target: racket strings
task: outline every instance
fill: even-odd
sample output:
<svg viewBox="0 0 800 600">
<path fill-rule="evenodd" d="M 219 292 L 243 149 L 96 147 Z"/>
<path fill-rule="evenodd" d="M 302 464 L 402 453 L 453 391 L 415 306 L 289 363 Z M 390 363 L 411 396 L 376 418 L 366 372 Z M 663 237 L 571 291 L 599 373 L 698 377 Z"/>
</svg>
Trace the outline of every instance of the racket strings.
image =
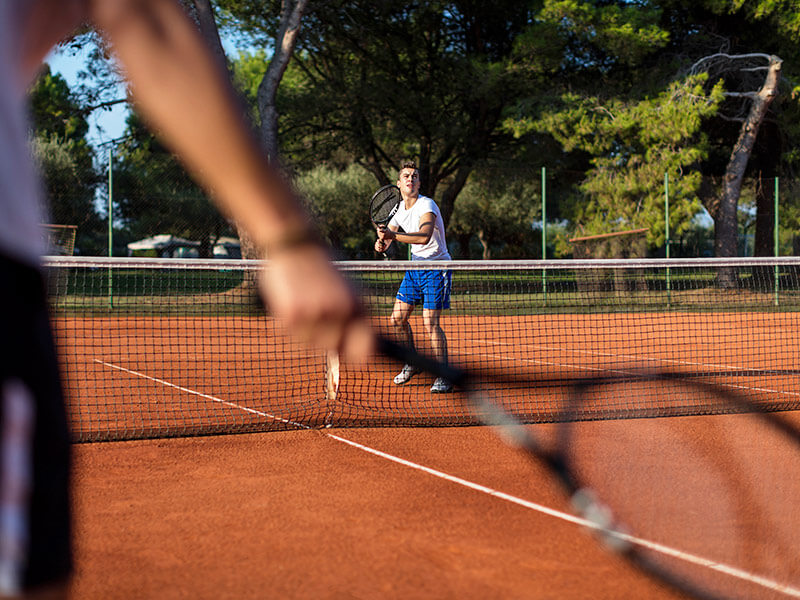
<svg viewBox="0 0 800 600">
<path fill-rule="evenodd" d="M 763 598 L 786 597 L 785 588 L 793 598 L 800 587 L 800 568 L 797 563 L 800 520 L 792 507 L 800 497 L 796 474 L 800 464 L 798 441 L 771 424 L 772 417 L 757 412 L 725 414 L 724 406 L 732 403 L 729 393 L 706 386 L 693 386 L 674 381 L 649 381 L 676 400 L 702 395 L 719 408 L 718 414 L 693 417 L 614 420 L 570 424 L 569 461 L 582 481 L 614 509 L 615 516 L 638 537 L 654 544 L 637 548 L 645 564 L 669 580 L 676 580 L 720 598 Z M 628 390 L 602 386 L 603 394 L 625 394 Z"/>
<path fill-rule="evenodd" d="M 478 373 L 460 371 L 424 358 L 416 359 L 414 351 L 386 348 L 387 354 L 436 375 L 457 379 L 459 401 L 468 403 L 477 420 L 494 427 L 506 443 L 547 466 L 573 501 L 585 499 L 575 507 L 603 542 L 643 570 L 691 596 L 702 598 L 800 598 L 800 566 L 797 537 L 800 532 L 800 515 L 795 508 L 800 497 L 800 416 L 793 422 L 766 412 L 727 387 L 671 373 L 627 370 L 623 376 L 598 373 L 596 377 L 578 379 L 560 386 L 561 408 L 556 418 L 555 446 L 540 425 L 527 425 L 524 417 L 504 406 L 503 396 L 510 383 L 528 385 L 531 394 L 541 393 L 541 380 L 480 368 Z M 629 413 L 593 420 L 588 405 L 613 402 L 624 396 L 632 408 Z M 657 397 L 670 407 L 702 405 L 703 411 L 655 416 L 637 407 Z"/>
</svg>

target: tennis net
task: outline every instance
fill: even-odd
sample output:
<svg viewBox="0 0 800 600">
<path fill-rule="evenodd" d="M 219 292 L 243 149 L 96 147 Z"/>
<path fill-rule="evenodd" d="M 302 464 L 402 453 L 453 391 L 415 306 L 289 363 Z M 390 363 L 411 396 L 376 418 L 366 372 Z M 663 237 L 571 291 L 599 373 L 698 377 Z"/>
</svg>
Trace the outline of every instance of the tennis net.
<svg viewBox="0 0 800 600">
<path fill-rule="evenodd" d="M 476 422 L 455 394 L 431 394 L 432 378 L 420 374 L 401 387 L 391 382 L 400 366 L 380 359 L 358 368 L 296 342 L 265 310 L 255 289 L 260 264 L 256 261 L 47 257 L 45 268 L 72 429 L 76 442 L 258 431 L 305 427 L 406 426 L 470 425 Z M 733 388 L 773 411 L 800 409 L 800 258 L 750 259 L 511 261 L 452 261 L 446 265 L 452 273 L 451 308 L 441 316 L 452 363 L 479 372 L 493 368 L 528 381 L 494 390 L 506 407 L 531 423 L 557 420 L 566 381 L 605 373 L 621 377 L 640 369 L 669 369 Z M 356 287 L 377 327 L 388 335 L 394 296 L 406 270 L 431 268 L 423 263 L 372 261 L 337 264 Z M 603 403 L 588 401 L 580 418 L 598 419 L 696 414 L 706 410 L 702 403 L 676 406 L 657 398 L 603 396 Z M 431 353 L 422 310 L 415 311 L 410 320 L 419 350 Z"/>
</svg>

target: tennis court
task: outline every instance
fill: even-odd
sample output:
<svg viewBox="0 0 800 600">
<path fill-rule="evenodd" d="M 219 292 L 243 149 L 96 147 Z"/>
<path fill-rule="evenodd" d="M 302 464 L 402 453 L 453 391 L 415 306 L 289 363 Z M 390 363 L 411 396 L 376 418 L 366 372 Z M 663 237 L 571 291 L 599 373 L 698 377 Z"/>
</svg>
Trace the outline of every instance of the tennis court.
<svg viewBox="0 0 800 600">
<path fill-rule="evenodd" d="M 76 447 L 78 570 L 74 598 L 563 598 L 676 597 L 657 590 L 648 580 L 602 550 L 574 525 L 357 450 L 317 432 L 275 432 L 267 434 L 80 445 Z M 335 434 L 343 437 L 551 507 L 567 509 L 546 480 L 514 457 L 504 460 L 505 447 L 482 429 L 367 429 Z"/>
<path fill-rule="evenodd" d="M 68 267 L 105 285 L 78 291 L 76 275 L 55 276 L 54 322 L 65 363 L 71 417 L 76 443 L 77 597 L 567 598 L 676 597 L 604 550 L 573 521 L 566 501 L 543 468 L 521 459 L 452 397 L 429 394 L 430 379 L 420 375 L 401 389 L 389 382 L 398 366 L 382 361 L 356 371 L 323 354 L 301 349 L 246 299 L 227 303 L 243 285 L 240 276 L 212 291 L 190 281 L 177 290 L 157 287 L 173 275 L 131 264 L 144 286 L 109 285 L 105 265 L 77 268 Z M 507 386 L 492 392 L 546 438 L 553 436 L 563 389 L 553 382 L 596 372 L 622 373 L 644 366 L 704 375 L 704 380 L 740 391 L 764 408 L 792 415 L 800 402 L 795 366 L 800 330 L 793 289 L 784 276 L 781 293 L 750 281 L 757 270 L 745 263 L 738 290 L 715 290 L 709 275 L 672 268 L 667 284 L 660 264 L 623 280 L 595 267 L 592 281 L 584 273 L 544 272 L 539 264 L 499 274 L 454 273 L 454 310 L 444 319 L 453 360 L 474 370 L 491 367 L 538 377 L 542 387 Z M 641 421 L 675 422 L 692 439 L 712 438 L 717 423 L 737 416 L 717 414 L 704 401 L 675 403 L 666 395 L 643 396 L 631 390 L 624 394 L 600 393 L 589 397 L 580 416 L 582 440 L 636 417 L 684 416 Z M 355 273 L 378 322 L 384 321 L 398 273 L 386 275 Z M 626 464 L 625 447 L 596 447 L 598 463 Z M 639 494 L 656 485 L 658 474 L 645 469 L 636 476 Z M 647 427 L 627 427 L 644 442 Z M 790 467 L 795 458 L 775 456 Z M 703 496 L 688 499 L 702 506 Z"/>
</svg>

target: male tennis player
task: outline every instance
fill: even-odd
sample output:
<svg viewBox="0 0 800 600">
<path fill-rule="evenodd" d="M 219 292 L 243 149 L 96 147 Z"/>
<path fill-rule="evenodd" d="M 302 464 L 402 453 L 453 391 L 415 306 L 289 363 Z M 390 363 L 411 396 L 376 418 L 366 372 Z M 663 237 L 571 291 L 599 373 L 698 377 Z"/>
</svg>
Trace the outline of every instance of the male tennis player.
<svg viewBox="0 0 800 600">
<path fill-rule="evenodd" d="M 70 445 L 56 358 L 48 321 L 44 288 L 38 264 L 43 247 L 38 185 L 27 144 L 26 92 L 47 53 L 58 41 L 83 24 L 91 23 L 102 33 L 128 76 L 137 109 L 182 158 L 187 166 L 216 199 L 222 210 L 245 230 L 257 247 L 270 256 L 270 268 L 265 271 L 265 293 L 272 311 L 286 321 L 304 339 L 357 360 L 365 360 L 375 341 L 351 288 L 329 262 L 326 250 L 319 244 L 305 212 L 279 173 L 270 169 L 245 120 L 223 68 L 204 45 L 192 21 L 184 13 L 177 0 L 1 0 L 0 11 L 0 295 L 0 597 L 66 598 L 71 567 L 69 496 Z"/>
<path fill-rule="evenodd" d="M 412 260 L 427 261 L 441 261 L 452 260 L 446 245 L 444 224 L 439 208 L 432 199 L 419 194 L 420 186 L 419 172 L 414 162 L 404 162 L 400 169 L 397 184 L 401 192 L 402 200 L 397 211 L 386 227 L 377 228 L 376 252 L 384 252 L 395 239 L 410 245 Z M 414 348 L 413 333 L 409 318 L 417 304 L 422 304 L 424 330 L 431 342 L 434 356 L 442 362 L 447 362 L 447 339 L 440 323 L 441 311 L 450 307 L 451 272 L 442 269 L 426 270 L 407 270 L 396 296 L 391 321 L 409 347 Z M 393 381 L 398 385 L 406 384 L 418 370 L 407 363 Z M 430 389 L 434 394 L 452 391 L 452 384 L 442 378 L 437 378 Z"/>
</svg>

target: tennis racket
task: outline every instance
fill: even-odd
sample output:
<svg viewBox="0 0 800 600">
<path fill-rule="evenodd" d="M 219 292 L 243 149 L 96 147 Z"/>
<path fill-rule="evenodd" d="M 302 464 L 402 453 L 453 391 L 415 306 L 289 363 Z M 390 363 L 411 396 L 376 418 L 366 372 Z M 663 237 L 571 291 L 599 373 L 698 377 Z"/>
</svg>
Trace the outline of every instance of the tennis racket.
<svg viewBox="0 0 800 600">
<path fill-rule="evenodd" d="M 399 187 L 392 185 L 387 185 L 382 187 L 374 193 L 370 201 L 370 218 L 372 223 L 375 228 L 385 227 L 397 211 L 402 198 Z"/>
<path fill-rule="evenodd" d="M 387 339 L 380 340 L 379 349 L 386 356 L 452 382 L 463 401 L 480 422 L 494 427 L 504 441 L 548 468 L 570 499 L 576 521 L 590 531 L 607 547 L 643 571 L 685 595 L 705 599 L 800 598 L 800 416 L 771 413 L 739 393 L 739 381 L 718 377 L 712 382 L 688 374 L 636 370 L 554 380 L 486 370 L 474 374 L 434 360 Z M 546 387 L 560 398 L 555 421 L 559 423 L 555 440 L 538 437 L 535 428 L 503 406 L 503 388 L 523 384 L 530 390 Z M 623 399 L 631 403 L 627 413 L 636 417 L 599 420 L 597 408 Z M 656 398 L 671 417 L 648 417 L 648 408 Z"/>
</svg>

